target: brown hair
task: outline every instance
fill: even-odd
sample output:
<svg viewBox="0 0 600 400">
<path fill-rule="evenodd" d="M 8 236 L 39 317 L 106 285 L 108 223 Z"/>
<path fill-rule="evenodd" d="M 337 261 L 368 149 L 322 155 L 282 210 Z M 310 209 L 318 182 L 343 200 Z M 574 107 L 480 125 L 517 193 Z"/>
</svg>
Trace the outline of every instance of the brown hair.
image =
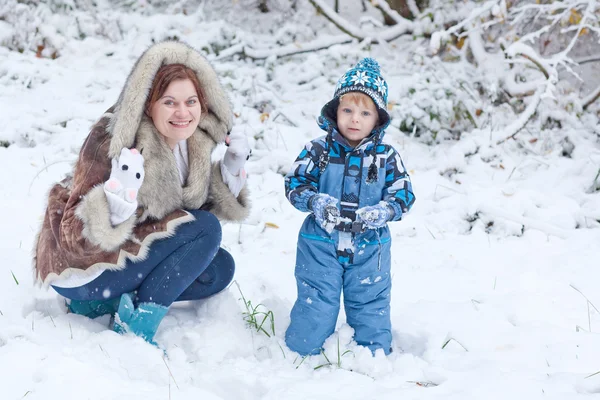
<svg viewBox="0 0 600 400">
<path fill-rule="evenodd" d="M 201 108 L 202 115 L 206 114 L 208 110 L 207 101 L 205 94 L 201 86 L 195 71 L 188 67 L 182 64 L 170 64 L 161 66 L 156 74 L 146 101 L 145 111 L 149 114 L 152 107 L 164 94 L 168 87 L 173 81 L 182 80 L 190 80 L 196 90 Z"/>
<path fill-rule="evenodd" d="M 373 104 L 376 110 L 377 108 L 374 102 L 371 97 L 363 93 L 359 92 L 349 92 L 340 96 L 340 100 L 345 99 L 350 102 L 358 105 L 365 106 L 369 106 L 369 104 Z"/>
</svg>

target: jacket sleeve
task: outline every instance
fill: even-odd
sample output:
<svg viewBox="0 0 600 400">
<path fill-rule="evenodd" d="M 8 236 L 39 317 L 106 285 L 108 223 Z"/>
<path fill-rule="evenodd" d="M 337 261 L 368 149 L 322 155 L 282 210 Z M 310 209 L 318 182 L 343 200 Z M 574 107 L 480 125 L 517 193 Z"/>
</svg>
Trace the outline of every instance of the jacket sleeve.
<svg viewBox="0 0 600 400">
<path fill-rule="evenodd" d="M 386 161 L 386 169 L 385 184 L 383 194 L 383 200 L 388 202 L 394 210 L 395 214 L 392 221 L 396 221 L 401 219 L 403 214 L 410 210 L 415 201 L 410 178 L 402 161 L 400 156 L 394 148 L 390 147 Z"/>
<path fill-rule="evenodd" d="M 92 129 L 82 147 L 74 170 L 69 197 L 64 208 L 57 231 L 59 244 L 64 250 L 79 256 L 90 255 L 104 251 L 111 252 L 116 250 L 120 247 L 130 238 L 136 219 L 135 214 L 127 220 L 116 226 L 112 226 L 110 219 L 110 211 L 103 188 L 103 184 L 109 177 L 111 168 L 108 153 L 109 138 L 105 131 L 105 125 L 108 119 L 105 115 Z"/>
<path fill-rule="evenodd" d="M 219 220 L 236 221 L 241 222 L 249 215 L 251 207 L 247 185 L 243 188 L 236 198 L 223 180 L 221 172 L 220 162 L 212 164 L 209 191 L 207 201 L 201 208 L 212 212 Z"/>
<path fill-rule="evenodd" d="M 285 187 L 286 197 L 295 208 L 304 212 L 310 211 L 308 204 L 310 198 L 319 192 L 319 183 L 320 171 L 318 167 L 318 162 L 323 152 L 327 150 L 317 141 L 313 141 L 308 143 L 297 158 L 285 178 Z"/>
</svg>

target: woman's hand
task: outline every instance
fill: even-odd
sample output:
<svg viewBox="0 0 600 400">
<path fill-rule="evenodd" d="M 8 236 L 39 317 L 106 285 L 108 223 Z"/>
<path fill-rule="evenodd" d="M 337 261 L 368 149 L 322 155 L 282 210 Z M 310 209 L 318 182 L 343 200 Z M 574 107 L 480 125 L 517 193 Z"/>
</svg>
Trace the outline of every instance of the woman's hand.
<svg viewBox="0 0 600 400">
<path fill-rule="evenodd" d="M 226 144 L 228 147 L 223 159 L 221 166 L 221 171 L 224 181 L 228 186 L 232 193 L 237 197 L 245 184 L 246 180 L 246 173 L 243 167 L 250 156 L 251 150 L 247 138 L 244 134 L 229 134 L 226 139 Z"/>
<path fill-rule="evenodd" d="M 144 171 L 143 167 L 144 159 L 137 149 L 131 149 L 123 148 L 118 159 L 111 159 L 112 168 L 109 180 L 105 182 L 103 187 L 107 200 L 109 206 L 111 223 L 115 226 L 123 222 L 132 216 L 138 207 L 137 198 L 138 191 L 143 182 L 144 176 Z"/>
<path fill-rule="evenodd" d="M 223 159 L 223 163 L 230 173 L 234 176 L 238 176 L 243 169 L 244 164 L 248 159 L 251 153 L 251 150 L 246 136 L 243 134 L 237 133 L 239 134 L 229 134 L 226 139 L 226 144 L 228 147 Z"/>
</svg>

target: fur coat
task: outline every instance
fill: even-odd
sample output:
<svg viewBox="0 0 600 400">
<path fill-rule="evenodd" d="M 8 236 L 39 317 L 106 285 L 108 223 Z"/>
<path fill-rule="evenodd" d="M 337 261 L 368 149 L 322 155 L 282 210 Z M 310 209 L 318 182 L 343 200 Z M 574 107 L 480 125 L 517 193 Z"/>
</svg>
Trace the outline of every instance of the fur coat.
<svg viewBox="0 0 600 400">
<path fill-rule="evenodd" d="M 56 279 L 94 275 L 104 270 L 119 270 L 125 268 L 126 259 L 137 261 L 145 258 L 153 241 L 173 235 L 177 226 L 194 218 L 186 209 L 206 209 L 222 220 L 241 221 L 249 214 L 248 189 L 243 189 L 236 199 L 222 179 L 219 163 L 211 164 L 211 154 L 216 145 L 223 142 L 232 126 L 232 113 L 229 102 L 214 70 L 207 60 L 191 47 L 179 42 L 163 42 L 152 46 L 140 57 L 132 69 L 116 104 L 107 111 L 92 128 L 81 148 L 78 159 L 71 174 L 50 189 L 47 208 L 34 252 L 34 267 L 37 280 L 46 286 Z M 198 128 L 188 140 L 189 174 L 186 184 L 182 188 L 174 155 L 151 121 L 144 113 L 145 102 L 157 71 L 163 64 L 181 63 L 195 70 L 208 101 L 208 114 L 203 116 Z M 131 218 L 116 226 L 112 226 L 103 184 L 110 176 L 112 158 L 117 158 L 123 147 L 138 149 L 144 156 L 145 179 L 138 193 L 138 210 Z"/>
</svg>

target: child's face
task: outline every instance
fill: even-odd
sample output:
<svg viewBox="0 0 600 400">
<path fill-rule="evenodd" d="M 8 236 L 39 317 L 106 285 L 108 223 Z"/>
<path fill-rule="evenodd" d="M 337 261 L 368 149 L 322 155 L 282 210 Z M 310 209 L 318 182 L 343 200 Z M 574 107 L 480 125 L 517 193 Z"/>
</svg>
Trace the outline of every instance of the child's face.
<svg viewBox="0 0 600 400">
<path fill-rule="evenodd" d="M 370 135 L 378 120 L 378 114 L 374 102 L 368 96 L 364 95 L 367 100 L 359 102 L 354 99 L 349 99 L 345 96 L 342 96 L 337 111 L 337 123 L 340 133 L 346 138 L 350 145 L 357 146 L 362 140 Z"/>
</svg>

